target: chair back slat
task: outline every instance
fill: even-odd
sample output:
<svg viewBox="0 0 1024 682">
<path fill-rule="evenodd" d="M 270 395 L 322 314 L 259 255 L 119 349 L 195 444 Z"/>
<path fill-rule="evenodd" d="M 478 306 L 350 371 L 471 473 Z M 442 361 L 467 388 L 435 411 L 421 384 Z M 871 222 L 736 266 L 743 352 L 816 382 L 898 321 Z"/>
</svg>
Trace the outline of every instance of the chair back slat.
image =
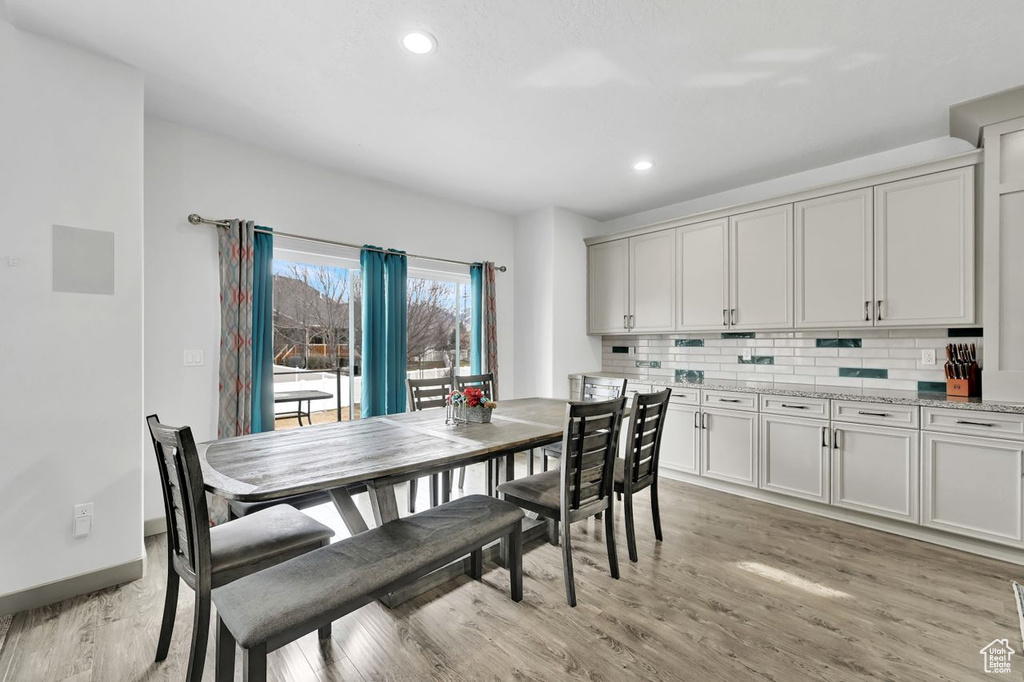
<svg viewBox="0 0 1024 682">
<path fill-rule="evenodd" d="M 561 471 L 561 504 L 564 512 L 574 511 L 587 504 L 607 498 L 612 493 L 614 460 L 625 404 L 625 397 L 619 397 L 608 401 L 568 402 L 566 410 L 566 424 L 562 444 L 563 457 Z"/>
<path fill-rule="evenodd" d="M 585 402 L 596 401 L 603 401 L 621 397 L 625 395 L 627 379 L 588 376 L 584 375 L 582 379 L 578 400 Z"/>
<path fill-rule="evenodd" d="M 446 398 L 452 391 L 452 379 L 448 376 L 438 378 L 418 379 L 408 379 L 407 383 L 409 399 L 409 407 L 411 411 L 444 407 L 446 403 Z"/>
<path fill-rule="evenodd" d="M 493 373 L 483 373 L 485 374 L 455 376 L 455 384 L 457 389 L 461 391 L 468 387 L 475 387 L 482 388 L 487 396 L 492 400 L 497 400 L 494 384 L 494 377 Z"/>
<path fill-rule="evenodd" d="M 624 483 L 634 491 L 649 486 L 656 476 L 669 399 L 671 395 L 671 389 L 666 389 L 660 392 L 648 394 L 639 394 L 635 397 L 628 427 L 625 456 L 625 472 Z"/>
<path fill-rule="evenodd" d="M 210 546 L 209 519 L 202 474 L 198 453 L 190 427 L 171 427 L 161 424 L 157 415 L 150 415 L 147 420 L 156 456 L 163 495 L 171 555 L 177 566 L 193 576 L 199 584 L 210 580 Z"/>
</svg>

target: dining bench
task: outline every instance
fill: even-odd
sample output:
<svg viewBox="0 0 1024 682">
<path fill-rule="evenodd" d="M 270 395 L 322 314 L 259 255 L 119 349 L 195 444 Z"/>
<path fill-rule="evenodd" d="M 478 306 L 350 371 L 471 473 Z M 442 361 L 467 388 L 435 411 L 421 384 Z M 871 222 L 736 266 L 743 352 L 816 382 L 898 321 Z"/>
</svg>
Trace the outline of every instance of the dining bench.
<svg viewBox="0 0 1024 682">
<path fill-rule="evenodd" d="M 244 681 L 262 682 L 267 676 L 267 654 L 379 598 L 469 554 L 469 575 L 476 580 L 482 579 L 483 547 L 498 539 L 503 543 L 502 555 L 508 557 L 512 601 L 522 601 L 522 510 L 514 504 L 483 495 L 470 495 L 407 517 L 395 520 L 215 589 L 212 597 L 218 613 L 216 649 L 216 681 L 233 681 L 236 642 L 243 650 Z"/>
</svg>

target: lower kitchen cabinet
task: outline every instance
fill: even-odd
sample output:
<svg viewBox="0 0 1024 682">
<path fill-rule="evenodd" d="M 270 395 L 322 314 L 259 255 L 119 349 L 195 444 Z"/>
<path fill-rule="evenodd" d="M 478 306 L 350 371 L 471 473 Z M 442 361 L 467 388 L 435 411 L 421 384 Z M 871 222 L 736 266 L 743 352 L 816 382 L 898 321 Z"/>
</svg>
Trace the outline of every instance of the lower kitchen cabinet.
<svg viewBox="0 0 1024 682">
<path fill-rule="evenodd" d="M 924 432 L 922 449 L 922 525 L 990 541 L 1020 545 L 1022 541 L 1022 477 L 1024 473 L 1024 444 L 1011 441 Z"/>
<path fill-rule="evenodd" d="M 699 407 L 695 405 L 681 405 L 670 402 L 667 412 L 659 457 L 659 466 L 678 471 L 695 474 L 699 472 L 700 430 L 699 425 Z"/>
<path fill-rule="evenodd" d="M 760 418 L 760 444 L 759 457 L 760 487 L 765 490 L 825 503 L 830 501 L 829 489 L 830 485 L 829 428 L 827 420 L 821 420 L 762 414 Z"/>
<path fill-rule="evenodd" d="M 915 523 L 919 520 L 919 448 L 920 434 L 918 430 L 834 423 L 832 437 L 832 490 L 831 499 L 834 506 L 846 508 Z"/>
<path fill-rule="evenodd" d="M 751 413 L 718 409 L 704 409 L 701 419 L 701 474 L 706 477 L 718 479 L 753 487 L 757 487 L 758 417 L 757 413 Z"/>
</svg>

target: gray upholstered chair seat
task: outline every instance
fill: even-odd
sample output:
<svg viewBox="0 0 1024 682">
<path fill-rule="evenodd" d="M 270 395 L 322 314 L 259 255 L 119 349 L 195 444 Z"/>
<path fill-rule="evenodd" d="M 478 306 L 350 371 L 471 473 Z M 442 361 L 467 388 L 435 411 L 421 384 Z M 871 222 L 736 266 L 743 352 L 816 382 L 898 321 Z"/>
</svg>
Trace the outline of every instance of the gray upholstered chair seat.
<svg viewBox="0 0 1024 682">
<path fill-rule="evenodd" d="M 321 615 L 340 609 L 401 579 L 423 566 L 428 566 L 463 547 L 470 547 L 476 538 L 500 532 L 523 518 L 523 511 L 510 503 L 480 495 L 471 495 L 381 526 L 235 581 L 214 591 L 213 600 L 224 623 L 242 647 L 249 648 L 269 641 L 279 634 L 297 629 Z"/>
<path fill-rule="evenodd" d="M 335 534 L 333 530 L 288 505 L 279 504 L 210 529 L 212 586 L 215 588 L 278 563 L 292 554 L 308 551 L 309 545 L 329 539 Z"/>
<path fill-rule="evenodd" d="M 500 484 L 496 490 L 505 495 L 534 505 L 556 510 L 560 509 L 560 470 L 555 470 L 549 471 L 513 480 Z"/>
<path fill-rule="evenodd" d="M 284 504 L 300 510 L 333 502 L 328 491 L 315 491 L 276 500 L 269 500 L 258 502 L 249 502 L 229 501 L 229 506 L 234 517 L 243 517 L 261 510 Z"/>
</svg>

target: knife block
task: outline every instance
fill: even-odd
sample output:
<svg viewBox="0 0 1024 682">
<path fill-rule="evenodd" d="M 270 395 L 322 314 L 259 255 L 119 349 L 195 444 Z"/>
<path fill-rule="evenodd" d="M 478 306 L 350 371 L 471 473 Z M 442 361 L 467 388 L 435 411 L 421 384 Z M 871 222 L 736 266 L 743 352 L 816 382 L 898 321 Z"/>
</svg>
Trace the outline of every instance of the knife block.
<svg viewBox="0 0 1024 682">
<path fill-rule="evenodd" d="M 946 392 L 948 396 L 967 397 L 975 397 L 981 395 L 981 380 L 980 370 L 975 366 L 973 366 L 966 379 L 956 379 L 950 378 L 946 380 L 947 385 Z"/>
</svg>

